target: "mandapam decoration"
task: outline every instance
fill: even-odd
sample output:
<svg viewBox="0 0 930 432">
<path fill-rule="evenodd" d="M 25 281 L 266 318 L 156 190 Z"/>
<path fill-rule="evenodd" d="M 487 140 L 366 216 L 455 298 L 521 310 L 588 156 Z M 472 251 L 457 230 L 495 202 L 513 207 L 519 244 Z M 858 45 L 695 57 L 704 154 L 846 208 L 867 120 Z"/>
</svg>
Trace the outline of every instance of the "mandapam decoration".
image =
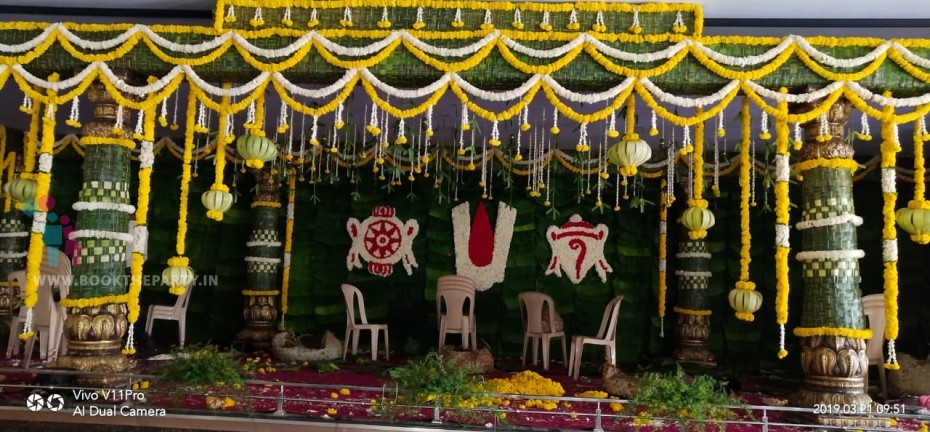
<svg viewBox="0 0 930 432">
<path fill-rule="evenodd" d="M 477 291 L 485 291 L 496 283 L 503 282 L 517 210 L 502 202 L 499 203 L 496 225 L 492 231 L 487 212 L 483 203 L 479 202 L 475 211 L 474 220 L 470 218 L 468 202 L 453 208 L 452 213 L 456 262 L 456 271 L 458 275 L 471 278 L 476 284 Z"/>
<path fill-rule="evenodd" d="M 418 266 L 412 251 L 412 243 L 419 230 L 419 225 L 415 219 L 411 219 L 404 223 L 395 216 L 395 208 L 388 206 L 378 206 L 373 208 L 372 215 L 360 223 L 356 218 L 350 218 L 347 223 L 347 229 L 352 240 L 352 244 L 347 257 L 347 267 L 350 271 L 354 268 L 362 268 L 361 260 L 368 261 L 368 270 L 372 274 L 384 277 L 392 275 L 394 264 L 401 260 L 408 275 L 412 275 L 412 268 Z"/>
<path fill-rule="evenodd" d="M 606 282 L 608 272 L 612 272 L 611 266 L 606 263 L 604 256 L 604 248 L 608 234 L 608 227 L 602 223 L 596 226 L 582 220 L 581 216 L 575 214 L 570 217 L 569 221 L 560 227 L 550 226 L 546 233 L 546 237 L 552 249 L 552 257 L 545 274 L 554 274 L 559 277 L 565 272 L 572 283 L 577 285 L 584 278 L 590 269 L 594 267 L 602 282 Z"/>
</svg>

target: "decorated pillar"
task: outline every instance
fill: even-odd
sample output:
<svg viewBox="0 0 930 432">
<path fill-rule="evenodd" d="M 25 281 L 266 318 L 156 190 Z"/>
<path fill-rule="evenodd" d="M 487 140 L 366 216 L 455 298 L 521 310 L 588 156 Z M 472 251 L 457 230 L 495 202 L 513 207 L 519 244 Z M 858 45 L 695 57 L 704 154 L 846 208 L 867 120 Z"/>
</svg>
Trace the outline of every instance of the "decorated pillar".
<svg viewBox="0 0 930 432">
<path fill-rule="evenodd" d="M 25 268 L 26 248 L 26 240 L 29 236 L 24 221 L 24 214 L 12 207 L 12 186 L 16 185 L 12 177 L 16 163 L 16 156 L 13 152 L 4 158 L 3 165 L 4 169 L 0 169 L 0 177 L 5 170 L 8 174 L 4 185 L 3 212 L 0 216 L 0 321 L 4 321 L 13 313 L 13 309 L 18 300 L 13 296 L 13 286 L 7 282 L 7 276 L 11 273 Z M 6 132 L 4 127 L 0 124 L 0 154 L 6 154 Z"/>
<path fill-rule="evenodd" d="M 128 124 L 130 110 L 121 108 L 101 82 L 94 82 L 85 94 L 93 105 L 93 121 L 83 126 L 81 142 L 86 152 L 83 167 L 83 182 L 78 201 L 74 205 L 77 215 L 77 225 L 80 229 L 71 233 L 71 238 L 77 240 L 78 248 L 72 265 L 73 280 L 67 300 L 61 301 L 68 311 L 64 329 L 68 340 L 68 355 L 58 359 L 56 366 L 60 368 L 99 372 L 123 372 L 129 367 L 128 358 L 121 352 L 122 340 L 128 329 L 127 286 L 125 277 L 126 247 L 132 236 L 128 233 L 129 215 L 136 210 L 130 203 L 130 162 L 131 150 L 135 145 L 121 125 Z M 84 384 L 109 385 L 107 378 L 83 379 Z"/>
<path fill-rule="evenodd" d="M 247 267 L 247 289 L 242 292 L 244 296 L 243 314 L 245 322 L 244 327 L 236 337 L 240 341 L 258 347 L 268 346 L 276 331 L 274 324 L 278 316 L 278 284 L 280 280 L 279 272 L 281 261 L 281 245 L 277 228 L 278 210 L 281 206 L 280 184 L 277 172 L 274 168 L 266 166 L 255 170 L 257 185 L 251 206 L 253 211 L 253 222 L 251 234 L 247 243 L 248 255 L 245 259 Z"/>
<path fill-rule="evenodd" d="M 806 123 L 806 142 L 799 152 L 795 173 L 802 178 L 801 221 L 796 225 L 802 234 L 802 251 L 795 256 L 801 263 L 803 285 L 803 307 L 798 328 L 793 333 L 800 338 L 800 355 L 804 381 L 801 388 L 792 403 L 804 407 L 821 405 L 864 407 L 872 401 L 863 390 L 863 378 L 868 366 L 865 344 L 871 333 L 866 329 L 859 285 L 861 279 L 858 261 L 864 254 L 857 247 L 856 228 L 863 220 L 855 214 L 852 175 L 857 166 L 852 158 L 854 151 L 845 138 L 844 127 L 852 109 L 847 101 L 839 100 L 817 120 Z M 778 131 L 780 139 L 786 139 L 787 132 Z M 787 129 L 787 125 L 780 122 L 775 127 Z"/>
<path fill-rule="evenodd" d="M 711 255 L 708 251 L 705 240 L 708 229 L 714 225 L 714 215 L 707 209 L 708 203 L 703 199 L 704 183 L 704 122 L 698 122 L 695 126 L 695 135 L 693 147 L 688 141 L 690 138 L 686 130 L 684 152 L 691 153 L 691 175 L 684 177 L 684 186 L 690 197 L 687 209 L 683 212 L 680 220 L 684 228 L 676 255 L 678 267 L 675 273 L 678 281 L 678 304 L 672 309 L 678 314 L 677 327 L 677 347 L 674 354 L 679 361 L 710 365 L 715 365 L 715 358 L 708 346 L 710 335 L 710 311 L 708 297 L 708 282 L 712 274 L 709 270 Z M 702 114 L 699 107 L 696 115 Z"/>
</svg>

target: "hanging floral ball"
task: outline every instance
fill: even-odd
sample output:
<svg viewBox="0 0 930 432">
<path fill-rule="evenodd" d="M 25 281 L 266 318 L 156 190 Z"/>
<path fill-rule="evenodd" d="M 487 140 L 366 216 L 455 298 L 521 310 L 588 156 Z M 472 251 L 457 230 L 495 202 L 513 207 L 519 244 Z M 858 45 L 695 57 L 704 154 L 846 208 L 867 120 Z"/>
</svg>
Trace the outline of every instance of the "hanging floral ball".
<svg viewBox="0 0 930 432">
<path fill-rule="evenodd" d="M 685 227 L 689 229 L 689 237 L 694 240 L 706 237 L 706 230 L 714 226 L 715 222 L 715 218 L 712 212 L 706 208 L 694 207 L 690 207 L 683 212 L 680 221 Z"/>
<path fill-rule="evenodd" d="M 187 287 L 193 283 L 195 277 L 192 268 L 188 266 L 189 261 L 187 257 L 176 256 L 168 260 L 169 267 L 164 270 L 162 274 L 162 280 L 164 284 L 170 287 L 169 292 L 174 295 L 181 295 L 186 291 Z"/>
<path fill-rule="evenodd" d="M 244 134 L 238 138 L 236 143 L 238 154 L 246 160 L 246 166 L 251 168 L 260 169 L 264 166 L 264 163 L 273 160 L 277 154 L 277 148 L 272 140 L 262 136 L 258 136 L 254 134 Z"/>
<path fill-rule="evenodd" d="M 608 161 L 616 165 L 620 166 L 620 173 L 624 176 L 634 176 L 637 172 L 637 168 L 650 159 L 652 155 L 651 149 L 648 143 L 640 138 L 637 134 L 625 135 L 623 140 L 611 146 L 607 153 Z"/>
<path fill-rule="evenodd" d="M 29 179 L 21 177 L 5 184 L 3 188 L 4 193 L 13 200 L 20 203 L 35 199 L 35 195 L 37 183 L 34 179 Z"/>
<path fill-rule="evenodd" d="M 917 243 L 924 245 L 930 243 L 930 208 L 921 208 L 924 206 L 917 205 L 897 210 L 896 217 L 898 225 L 905 231 L 911 235 L 911 239 Z"/>
<path fill-rule="evenodd" d="M 728 298 L 730 306 L 736 311 L 736 317 L 742 320 L 751 322 L 754 318 L 753 314 L 761 308 L 763 297 L 761 293 L 755 290 L 735 288 L 729 292 Z"/>
<path fill-rule="evenodd" d="M 202 203 L 207 210 L 207 217 L 217 221 L 222 221 L 224 213 L 231 208 L 233 202 L 233 198 L 232 194 L 228 192 L 228 188 L 222 186 L 227 190 L 219 190 L 220 188 L 215 187 L 208 191 L 203 193 L 201 199 Z"/>
</svg>

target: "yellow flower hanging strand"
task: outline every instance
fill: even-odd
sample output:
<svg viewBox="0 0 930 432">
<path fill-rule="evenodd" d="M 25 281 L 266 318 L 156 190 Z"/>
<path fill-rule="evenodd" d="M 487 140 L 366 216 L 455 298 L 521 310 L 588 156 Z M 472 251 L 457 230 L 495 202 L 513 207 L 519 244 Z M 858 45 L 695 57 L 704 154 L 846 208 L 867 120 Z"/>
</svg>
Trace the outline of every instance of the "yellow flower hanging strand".
<svg viewBox="0 0 930 432">
<path fill-rule="evenodd" d="M 704 179 L 704 140 L 705 128 L 704 121 L 700 121 L 695 124 L 695 132 L 693 149 L 692 172 L 693 170 L 692 198 L 688 200 L 688 209 L 681 215 L 681 221 L 684 226 L 689 229 L 688 235 L 691 240 L 699 240 L 707 237 L 707 230 L 715 224 L 714 214 L 708 209 L 708 201 L 703 199 Z M 703 108 L 697 107 L 695 113 L 699 118 L 703 113 Z"/>
<path fill-rule="evenodd" d="M 291 170 L 289 174 L 288 183 L 288 200 L 286 217 L 285 236 L 283 266 L 281 292 L 281 326 L 283 327 L 286 314 L 288 310 L 288 298 L 290 277 L 291 257 L 292 244 L 294 225 L 295 202 L 296 192 L 296 170 Z"/>
<path fill-rule="evenodd" d="M 192 91 L 188 96 L 185 130 L 185 139 L 182 166 L 182 174 L 180 192 L 180 203 L 176 244 L 176 255 L 168 260 L 168 268 L 163 271 L 163 282 L 169 286 L 169 293 L 180 296 L 186 291 L 188 285 L 193 282 L 193 271 L 189 266 L 189 259 L 184 256 L 186 245 L 187 221 L 189 186 L 191 179 L 191 163 L 194 144 L 194 134 L 197 96 Z"/>
<path fill-rule="evenodd" d="M 748 98 L 743 98 L 741 116 L 742 139 L 739 156 L 740 214 L 740 234 L 741 238 L 740 253 L 740 265 L 739 280 L 735 285 L 735 289 L 730 291 L 729 296 L 730 305 L 735 309 L 735 315 L 738 319 L 750 322 L 754 320 L 754 313 L 761 307 L 762 295 L 755 290 L 755 284 L 749 280 L 749 267 L 751 262 L 750 249 L 751 240 L 750 225 L 750 205 L 751 183 L 750 174 L 753 167 L 750 157 L 751 139 L 750 110 Z"/>
<path fill-rule="evenodd" d="M 788 316 L 788 298 L 789 294 L 788 265 L 788 256 L 790 251 L 789 232 L 789 208 L 790 204 L 788 191 L 789 171 L 789 129 L 787 124 L 788 106 L 786 101 L 779 101 L 777 107 L 779 113 L 776 117 L 775 180 L 775 186 L 776 246 L 775 260 L 776 282 L 776 298 L 775 302 L 776 316 L 776 321 L 779 325 L 779 349 L 777 356 L 781 359 L 787 356 L 788 352 L 785 348 L 785 327 Z M 787 95 L 787 89 L 782 87 L 779 92 Z"/>
<path fill-rule="evenodd" d="M 923 141 L 930 139 L 924 117 L 922 115 L 915 124 L 913 135 L 914 151 L 914 178 L 915 184 L 913 200 L 909 201 L 907 207 L 897 210 L 896 215 L 897 224 L 910 235 L 911 240 L 922 245 L 930 244 L 930 201 L 925 200 L 925 179 L 926 173 Z"/>
<path fill-rule="evenodd" d="M 888 340 L 888 356 L 884 368 L 897 371 L 900 367 L 897 362 L 895 344 L 899 329 L 898 316 L 898 274 L 897 267 L 898 255 L 897 232 L 895 224 L 895 209 L 897 197 L 896 184 L 896 154 L 901 150 L 897 133 L 897 126 L 894 122 L 894 107 L 886 104 L 882 111 L 882 141 L 881 146 L 882 190 L 884 203 L 882 211 L 883 219 L 883 263 L 885 320 L 884 338 Z M 891 97 L 891 92 L 884 92 L 885 98 Z"/>
<path fill-rule="evenodd" d="M 154 159 L 155 104 L 151 104 L 144 112 L 143 133 L 141 147 L 139 176 L 139 184 L 136 214 L 135 212 L 134 245 L 146 245 L 148 236 L 147 223 L 152 167 Z M 142 287 L 143 269 L 145 257 L 139 246 L 133 249 L 130 270 L 131 277 L 126 301 L 128 310 L 127 318 L 129 325 L 126 344 L 122 352 L 127 355 L 135 354 L 134 341 L 134 325 L 138 319 L 140 310 L 139 299 Z"/>
<path fill-rule="evenodd" d="M 235 138 L 231 133 L 231 126 L 232 116 L 229 110 L 230 97 L 224 95 L 221 99 L 220 105 L 218 130 L 216 140 L 215 169 L 215 180 L 209 191 L 205 192 L 202 196 L 202 202 L 208 208 L 207 217 L 217 221 L 222 221 L 225 211 L 229 209 L 233 202 L 233 198 L 224 182 L 224 176 L 226 161 L 226 147 Z M 231 88 L 231 83 L 224 83 L 222 88 L 227 89 Z"/>
<path fill-rule="evenodd" d="M 27 308 L 23 330 L 19 337 L 24 341 L 34 336 L 33 323 L 33 311 L 38 299 L 38 284 L 40 277 L 40 269 L 44 247 L 43 237 L 45 230 L 47 209 L 45 202 L 39 202 L 49 195 L 51 180 L 52 157 L 54 149 L 57 102 L 57 93 L 52 89 L 48 89 L 45 114 L 42 118 L 42 138 L 39 150 L 39 163 L 38 171 L 35 176 L 36 182 L 35 197 L 34 201 L 37 205 L 34 211 L 26 264 L 26 284 L 24 292 L 24 302 L 23 306 Z M 49 82 L 58 82 L 58 73 L 49 76 Z M 37 103 L 34 109 L 38 111 L 40 107 Z"/>
<path fill-rule="evenodd" d="M 658 311 L 660 319 L 660 337 L 664 337 L 664 320 L 666 313 L 667 273 L 667 220 L 668 208 L 667 181 L 663 179 L 660 187 L 661 191 L 659 213 L 660 218 L 659 227 L 659 242 L 658 249 L 659 260 L 658 269 L 658 285 L 659 289 L 658 306 Z"/>
</svg>

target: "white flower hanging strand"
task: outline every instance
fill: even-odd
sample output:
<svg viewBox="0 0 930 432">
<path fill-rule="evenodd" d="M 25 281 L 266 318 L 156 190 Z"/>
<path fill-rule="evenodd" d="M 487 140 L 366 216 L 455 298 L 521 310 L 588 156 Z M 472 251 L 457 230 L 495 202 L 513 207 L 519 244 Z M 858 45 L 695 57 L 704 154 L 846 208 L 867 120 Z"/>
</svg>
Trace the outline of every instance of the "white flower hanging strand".
<svg viewBox="0 0 930 432">
<path fill-rule="evenodd" d="M 522 127 L 518 128 L 517 132 L 516 143 L 516 153 L 514 157 L 514 161 L 521 161 L 523 158 L 521 151 L 522 131 L 523 133 Z"/>
<path fill-rule="evenodd" d="M 724 137 L 726 133 L 724 125 L 724 117 L 723 110 L 722 110 L 718 113 L 718 117 L 717 136 L 720 137 Z"/>
<path fill-rule="evenodd" d="M 378 125 L 378 112 L 376 104 L 372 103 L 371 110 L 370 123 L 366 126 L 366 130 L 372 135 L 377 137 L 380 133 L 380 129 Z"/>
<path fill-rule="evenodd" d="M 759 138 L 763 140 L 767 140 L 771 139 L 771 135 L 768 128 L 768 116 L 767 112 L 763 110 L 760 119 L 760 126 L 761 132 Z"/>
<path fill-rule="evenodd" d="M 382 13 L 381 20 L 378 21 L 377 25 L 379 28 L 386 29 L 391 27 L 391 23 L 389 19 L 389 15 L 387 7 L 385 7 L 387 6 L 383 7 Z"/>
<path fill-rule="evenodd" d="M 522 115 L 522 121 L 520 127 L 521 131 L 528 131 L 531 127 L 530 123 L 529 122 L 529 104 L 527 104 L 524 108 Z"/>
<path fill-rule="evenodd" d="M 613 110 L 610 115 L 609 120 L 608 127 L 606 135 L 611 138 L 615 138 L 619 136 L 619 132 L 616 128 L 616 110 Z"/>
<path fill-rule="evenodd" d="M 684 23 L 683 15 L 682 15 L 681 11 L 678 11 L 672 28 L 674 33 L 683 33 L 687 31 L 687 27 Z"/>
<path fill-rule="evenodd" d="M 492 15 L 490 10 L 486 9 L 484 17 L 484 20 L 481 26 L 482 30 L 492 30 L 494 29 L 494 25 L 492 21 Z"/>
<path fill-rule="evenodd" d="M 285 133 L 289 129 L 288 120 L 288 106 L 282 99 L 281 103 L 281 107 L 279 113 L 279 119 L 277 131 L 279 133 Z"/>
<path fill-rule="evenodd" d="M 580 28 L 580 24 L 578 21 L 577 11 L 574 7 L 571 11 L 569 19 L 569 23 L 567 24 L 567 28 L 570 30 L 579 30 Z"/>
<path fill-rule="evenodd" d="M 247 112 L 246 119 L 246 123 L 243 125 L 247 128 L 256 128 L 256 103 L 254 99 L 250 103 Z"/>
<path fill-rule="evenodd" d="M 599 10 L 596 16 L 595 23 L 592 27 L 593 31 L 601 33 L 606 32 L 607 27 L 606 26 L 602 11 Z"/>
<path fill-rule="evenodd" d="M 869 120 L 868 122 L 868 117 L 864 111 L 861 115 L 860 124 L 861 122 L 861 131 L 859 135 L 859 138 L 864 141 L 869 141 L 872 139 L 870 131 Z M 923 117 L 921 117 L 920 121 L 923 122 Z"/>
<path fill-rule="evenodd" d="M 518 30 L 522 30 L 524 27 L 524 23 L 523 25 L 522 18 L 521 9 L 519 8 L 515 8 L 514 13 L 513 19 L 512 26 L 513 27 Z"/>
<path fill-rule="evenodd" d="M 134 130 L 133 138 L 137 140 L 141 140 L 143 139 L 144 111 L 140 109 L 137 114 L 137 121 Z"/>
<path fill-rule="evenodd" d="M 318 12 L 316 8 L 313 8 L 310 15 L 310 19 L 307 24 L 308 28 L 313 28 L 319 25 Z"/>
<path fill-rule="evenodd" d="M 311 127 L 311 134 L 309 142 L 312 146 L 318 146 L 320 143 L 317 138 L 318 132 L 318 116 L 314 114 Z"/>
<path fill-rule="evenodd" d="M 123 105 L 118 105 L 116 116 L 115 124 L 112 131 L 115 135 L 121 136 L 124 134 L 123 127 Z"/>
<path fill-rule="evenodd" d="M 822 114 L 819 119 L 819 134 L 817 138 L 817 142 L 824 142 L 829 141 L 832 137 L 829 132 L 828 122 L 826 114 Z"/>
<path fill-rule="evenodd" d="M 640 24 L 639 16 L 638 11 L 638 7 L 633 7 L 633 24 L 628 28 L 629 32 L 634 34 L 638 34 L 642 33 L 642 28 Z"/>
<path fill-rule="evenodd" d="M 254 27 L 259 27 L 265 24 L 262 15 L 262 8 L 258 6 L 255 10 L 253 18 L 248 22 Z"/>
<path fill-rule="evenodd" d="M 427 137 L 432 137 L 434 133 L 432 125 L 433 125 L 433 106 L 431 105 L 427 110 L 426 121 L 427 119 L 427 127 L 425 133 Z"/>
<path fill-rule="evenodd" d="M 493 147 L 499 147 L 501 144 L 499 128 L 497 119 L 495 119 L 493 123 L 492 128 L 491 139 L 487 142 Z"/>
<path fill-rule="evenodd" d="M 76 128 L 80 128 L 81 124 L 79 121 L 79 96 L 75 96 L 72 102 L 70 113 L 68 120 L 66 120 L 66 125 Z"/>
<path fill-rule="evenodd" d="M 33 107 L 33 103 L 31 98 L 27 95 L 24 95 L 24 98 L 21 106 L 20 107 L 20 111 L 24 112 L 25 113 L 31 113 Z"/>
<path fill-rule="evenodd" d="M 465 131 L 469 130 L 470 126 L 467 107 L 463 104 L 461 113 L 462 111 L 461 129 Z"/>
<path fill-rule="evenodd" d="M 224 19 L 225 22 L 230 23 L 235 22 L 235 19 L 236 20 L 234 7 L 231 4 L 227 9 L 226 15 Z"/>
<path fill-rule="evenodd" d="M 464 26 L 464 24 L 462 20 L 462 15 L 461 8 L 457 8 L 456 11 L 453 22 L 452 21 L 451 26 L 455 28 L 459 28 Z"/>
<path fill-rule="evenodd" d="M 289 5 L 285 10 L 284 16 L 283 17 L 282 22 L 284 25 L 289 27 L 293 25 L 291 8 Z"/>
<path fill-rule="evenodd" d="M 423 8 L 418 6 L 417 10 L 415 24 L 414 22 L 413 27 L 415 30 L 419 30 L 425 27 L 425 24 L 423 20 Z"/>
<path fill-rule="evenodd" d="M 158 119 L 159 124 L 163 127 L 168 127 L 167 115 L 168 117 L 167 107 L 168 97 L 165 97 L 162 101 L 160 112 Z M 76 101 L 79 98 L 75 98 Z"/>
<path fill-rule="evenodd" d="M 930 134 L 927 127 L 926 118 L 922 115 L 918 120 L 918 126 L 920 133 L 920 139 L 923 141 L 930 141 Z"/>
<path fill-rule="evenodd" d="M 206 110 L 203 102 L 200 102 L 198 108 L 198 113 L 194 131 L 204 133 L 208 130 L 205 125 L 206 121 Z"/>
<path fill-rule="evenodd" d="M 405 123 L 405 119 L 401 118 L 398 124 L 398 134 L 394 144 L 403 145 L 407 143 L 407 139 L 405 135 L 405 130 L 406 126 Z"/>
<path fill-rule="evenodd" d="M 550 129 L 551 134 L 559 134 L 560 131 L 558 127 L 558 110 L 554 108 L 553 113 L 553 125 Z"/>
<path fill-rule="evenodd" d="M 690 128 L 687 124 L 683 129 L 682 145 L 681 154 L 690 154 L 693 150 L 690 134 Z"/>
<path fill-rule="evenodd" d="M 580 128 L 579 137 L 579 142 L 576 146 L 576 151 L 581 152 L 587 152 L 590 150 L 590 146 L 587 143 L 587 134 L 588 136 L 587 127 L 587 122 L 581 124 Z"/>
<path fill-rule="evenodd" d="M 337 106 L 335 113 L 334 127 L 338 130 L 342 129 L 345 125 L 343 120 L 344 110 L 344 103 L 340 102 Z"/>
<path fill-rule="evenodd" d="M 651 112 L 651 124 L 649 134 L 650 136 L 654 136 L 658 135 L 659 132 L 657 126 L 657 115 L 654 109 Z"/>
<path fill-rule="evenodd" d="M 550 23 L 550 13 L 546 10 L 543 15 L 542 21 L 539 25 L 539 29 L 546 31 L 552 31 L 552 26 Z"/>
<path fill-rule="evenodd" d="M 174 99 L 173 108 L 172 118 L 172 122 L 169 128 L 172 130 L 176 130 L 179 128 L 178 123 L 178 111 L 179 97 L 176 95 Z M 254 105 L 254 100 L 253 103 Z"/>
<path fill-rule="evenodd" d="M 344 10 L 343 18 L 344 19 L 340 20 L 340 25 L 343 27 L 351 27 L 353 26 L 351 9 L 349 7 L 345 7 Z"/>
</svg>

